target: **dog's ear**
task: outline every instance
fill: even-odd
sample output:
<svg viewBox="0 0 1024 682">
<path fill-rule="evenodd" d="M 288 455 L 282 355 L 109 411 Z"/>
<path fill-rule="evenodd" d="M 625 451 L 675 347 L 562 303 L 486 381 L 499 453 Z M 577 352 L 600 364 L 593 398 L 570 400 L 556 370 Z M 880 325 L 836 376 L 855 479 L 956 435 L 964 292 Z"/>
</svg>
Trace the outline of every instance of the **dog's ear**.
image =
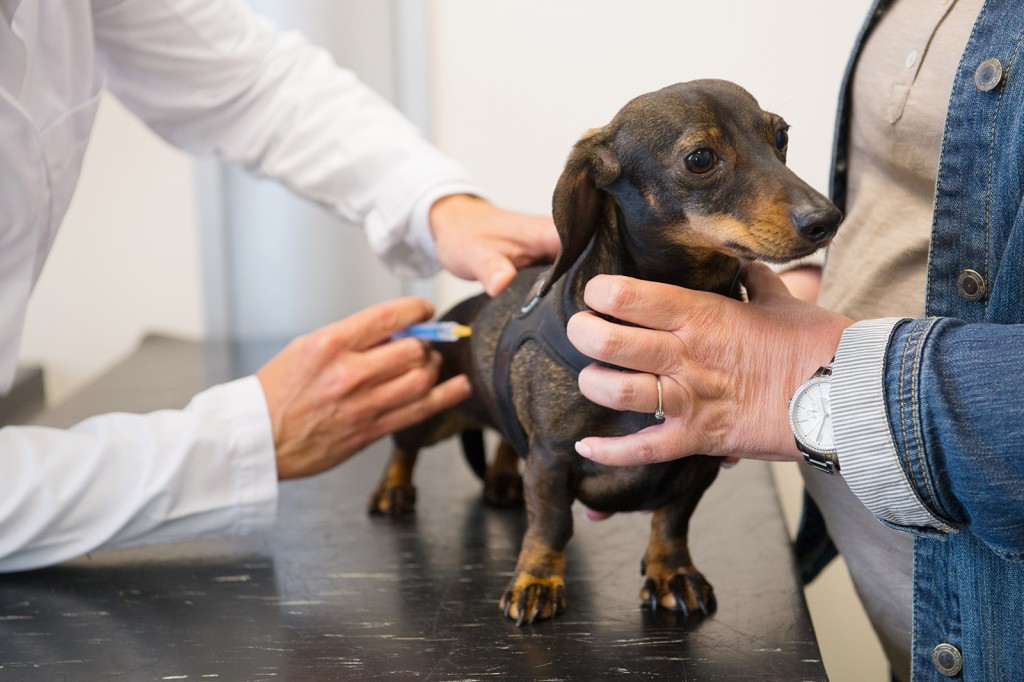
<svg viewBox="0 0 1024 682">
<path fill-rule="evenodd" d="M 598 226 L 607 194 L 602 190 L 619 176 L 620 167 L 614 152 L 608 145 L 610 134 L 606 127 L 590 131 L 574 145 L 553 194 L 553 217 L 561 242 L 561 249 L 539 292 L 540 296 L 544 296 L 556 280 L 565 273 L 580 256 L 590 242 Z"/>
</svg>

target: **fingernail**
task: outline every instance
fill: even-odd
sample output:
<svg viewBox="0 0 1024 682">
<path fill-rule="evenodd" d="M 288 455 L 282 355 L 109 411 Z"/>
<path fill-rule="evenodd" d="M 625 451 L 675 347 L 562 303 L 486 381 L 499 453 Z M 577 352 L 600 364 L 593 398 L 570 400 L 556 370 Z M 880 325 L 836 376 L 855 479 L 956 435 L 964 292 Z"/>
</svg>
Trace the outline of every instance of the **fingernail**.
<svg viewBox="0 0 1024 682">
<path fill-rule="evenodd" d="M 577 453 L 581 456 L 590 459 L 592 458 L 592 453 L 591 448 L 587 445 L 580 441 L 576 441 L 574 446 Z"/>
</svg>

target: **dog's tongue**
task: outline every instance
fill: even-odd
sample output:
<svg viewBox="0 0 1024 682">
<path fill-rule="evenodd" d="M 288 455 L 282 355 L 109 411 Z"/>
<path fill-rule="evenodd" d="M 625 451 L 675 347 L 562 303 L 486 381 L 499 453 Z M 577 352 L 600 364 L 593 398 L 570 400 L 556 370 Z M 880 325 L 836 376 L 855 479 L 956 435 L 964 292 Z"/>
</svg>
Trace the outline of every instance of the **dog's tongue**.
<svg viewBox="0 0 1024 682">
<path fill-rule="evenodd" d="M 596 522 L 604 520 L 612 516 L 612 513 L 601 512 L 585 507 L 585 512 L 586 518 L 590 521 Z"/>
</svg>

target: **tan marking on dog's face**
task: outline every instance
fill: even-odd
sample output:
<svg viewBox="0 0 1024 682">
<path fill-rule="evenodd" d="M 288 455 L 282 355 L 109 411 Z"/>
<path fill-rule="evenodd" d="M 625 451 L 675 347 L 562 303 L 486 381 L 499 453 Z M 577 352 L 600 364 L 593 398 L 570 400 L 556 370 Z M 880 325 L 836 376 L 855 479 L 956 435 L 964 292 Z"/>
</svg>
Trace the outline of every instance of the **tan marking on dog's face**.
<svg viewBox="0 0 1024 682">
<path fill-rule="evenodd" d="M 661 204 L 656 193 L 649 190 L 643 193 L 643 198 L 646 204 L 650 207 L 653 212 L 657 213 L 661 213 Z"/>
<path fill-rule="evenodd" d="M 780 210 L 762 213 L 749 224 L 730 214 L 702 215 L 692 215 L 688 217 L 686 225 L 678 229 L 678 233 L 670 236 L 670 240 L 684 246 L 696 246 L 743 259 L 759 259 L 771 262 L 784 262 L 809 255 L 819 248 L 802 239 L 794 229 L 787 214 L 780 215 Z"/>
<path fill-rule="evenodd" d="M 779 133 L 789 128 L 781 116 L 761 109 L 751 96 L 736 85 L 717 81 L 699 81 L 670 87 L 631 100 L 605 129 L 604 147 L 611 149 L 621 173 L 614 184 L 600 185 L 614 196 L 627 223 L 631 225 L 631 243 L 636 252 L 635 260 L 662 277 L 672 269 L 672 245 L 708 265 L 714 260 L 693 250 L 708 250 L 724 256 L 781 261 L 809 254 L 828 243 L 820 234 L 827 229 L 825 211 L 830 202 L 786 167 L 787 138 Z"/>
</svg>

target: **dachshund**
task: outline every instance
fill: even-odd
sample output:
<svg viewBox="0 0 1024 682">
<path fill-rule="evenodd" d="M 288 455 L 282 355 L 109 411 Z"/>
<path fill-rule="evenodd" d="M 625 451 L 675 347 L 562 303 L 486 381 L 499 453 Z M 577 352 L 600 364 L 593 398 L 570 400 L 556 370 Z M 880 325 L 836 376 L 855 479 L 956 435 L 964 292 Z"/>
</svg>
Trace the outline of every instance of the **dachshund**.
<svg viewBox="0 0 1024 682">
<path fill-rule="evenodd" d="M 566 608 L 565 550 L 574 529 L 571 506 L 575 498 L 597 512 L 652 511 L 651 535 L 642 563 L 641 605 L 707 616 L 716 606 L 712 587 L 694 565 L 688 547 L 689 520 L 701 496 L 717 476 L 721 459 L 702 455 L 632 467 L 608 467 L 577 456 L 573 445 L 581 437 L 631 434 L 658 422 L 652 414 L 614 411 L 591 403 L 578 392 L 578 372 L 592 361 L 568 343 L 565 327 L 571 315 L 586 308 L 582 295 L 587 281 L 599 273 L 618 274 L 742 298 L 737 276 L 742 262 L 754 259 L 782 262 L 811 254 L 831 241 L 842 218 L 841 211 L 787 168 L 788 126 L 780 116 L 764 111 L 747 91 L 726 80 L 699 80 L 675 84 L 630 100 L 606 126 L 589 131 L 573 147 L 553 193 L 553 215 L 562 246 L 553 266 L 523 269 L 505 291 L 491 300 L 482 294 L 456 305 L 444 318 L 473 327 L 471 338 L 441 346 L 444 377 L 467 373 L 475 395 L 459 406 L 393 435 L 395 451 L 369 504 L 371 513 L 398 515 L 411 511 L 416 497 L 411 474 L 419 449 L 460 433 L 471 446 L 483 426 L 498 430 L 503 436 L 495 461 L 485 472 L 487 499 L 509 504 L 524 496 L 529 518 L 514 574 L 498 605 L 518 625 L 556 616 Z M 520 491 L 517 458 L 524 458 Z"/>
</svg>

